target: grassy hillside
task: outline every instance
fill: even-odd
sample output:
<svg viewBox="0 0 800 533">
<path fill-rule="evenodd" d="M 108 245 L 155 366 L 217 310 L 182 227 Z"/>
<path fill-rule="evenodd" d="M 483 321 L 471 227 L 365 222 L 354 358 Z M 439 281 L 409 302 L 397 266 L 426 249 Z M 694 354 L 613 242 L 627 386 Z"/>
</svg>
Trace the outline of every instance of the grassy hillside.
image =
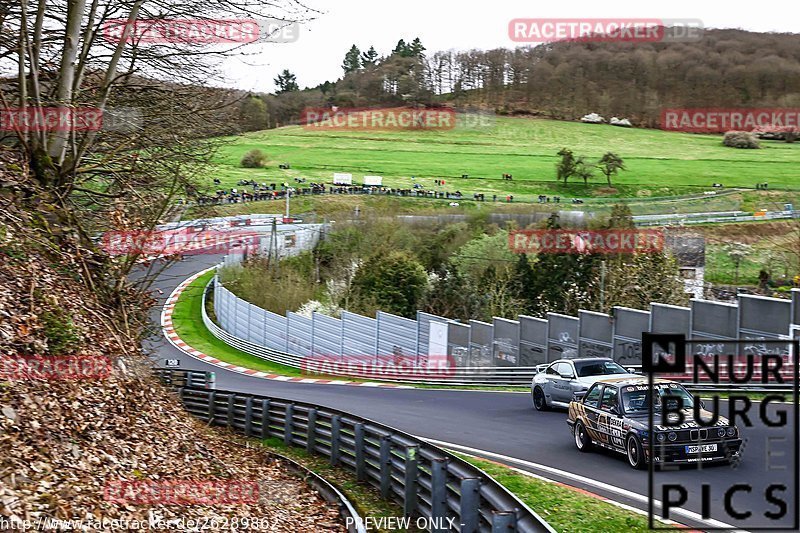
<svg viewBox="0 0 800 533">
<path fill-rule="evenodd" d="M 497 117 L 490 126 L 440 131 L 318 131 L 296 126 L 251 133 L 229 139 L 218 154 L 213 175 L 222 179 L 224 187 L 234 185 L 240 179 L 254 179 L 259 182 L 282 182 L 300 176 L 309 180 L 330 183 L 333 172 L 351 172 L 358 183 L 364 174 L 382 175 L 387 186 L 410 187 L 412 174 L 428 188 L 434 188 L 433 178 L 443 178 L 448 183 L 442 190 L 460 190 L 464 193 L 511 194 L 520 199 L 543 194 L 584 197 L 599 196 L 663 196 L 701 192 L 717 181 L 728 187 L 754 187 L 757 182 L 769 182 L 771 188 L 800 188 L 800 144 L 763 141 L 761 150 L 738 150 L 722 146 L 720 136 L 689 134 L 537 119 Z M 604 176 L 598 171 L 588 187 L 576 181 L 566 186 L 555 182 L 556 151 L 566 146 L 578 154 L 595 160 L 607 151 L 614 151 L 623 157 L 629 169 L 614 179 L 614 189 L 608 191 Z M 270 163 L 265 169 L 243 169 L 239 164 L 242 154 L 256 147 L 269 155 Z M 280 162 L 290 162 L 292 170 L 277 170 Z M 501 180 L 502 173 L 513 173 L 514 182 Z M 461 174 L 468 174 L 471 179 L 460 179 Z"/>
</svg>

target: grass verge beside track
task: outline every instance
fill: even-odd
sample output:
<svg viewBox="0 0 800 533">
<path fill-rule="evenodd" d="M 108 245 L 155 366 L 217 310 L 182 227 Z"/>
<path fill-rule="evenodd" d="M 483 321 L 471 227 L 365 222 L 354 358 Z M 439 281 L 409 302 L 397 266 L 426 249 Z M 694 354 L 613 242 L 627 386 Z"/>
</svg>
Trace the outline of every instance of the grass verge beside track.
<svg viewBox="0 0 800 533">
<path fill-rule="evenodd" d="M 340 376 L 312 375 L 295 368 L 267 361 L 232 347 L 215 337 L 204 324 L 202 318 L 202 295 L 205 287 L 212 279 L 214 272 L 210 271 L 196 279 L 186 287 L 177 300 L 172 317 L 175 330 L 184 342 L 195 349 L 212 356 L 222 361 L 246 368 L 292 377 L 298 377 L 354 381 L 352 382 L 376 381 Z M 509 391 L 522 392 L 527 391 L 527 387 L 510 387 L 414 385 L 415 388 L 499 391 Z"/>
<path fill-rule="evenodd" d="M 487 473 L 513 493 L 541 516 L 559 533 L 583 532 L 599 532 L 648 531 L 648 520 L 646 516 L 612 504 L 573 488 L 525 475 L 501 464 L 461 454 L 456 454 Z"/>
<path fill-rule="evenodd" d="M 459 454 L 463 458 L 489 474 L 537 512 L 559 533 L 645 531 L 648 526 L 646 517 L 632 511 L 613 505 L 569 487 L 523 475 L 503 465 Z M 296 447 L 287 447 L 281 439 L 271 438 L 262 441 L 264 446 L 290 458 L 334 484 L 353 504 L 362 516 L 379 517 L 402 516 L 402 508 L 390 502 L 383 501 L 375 489 L 363 483 L 358 483 L 350 473 L 338 468 L 332 467 L 327 459 L 309 454 L 304 450 Z"/>
<path fill-rule="evenodd" d="M 247 368 L 294 377 L 311 377 L 302 374 L 300 370 L 287 366 L 269 362 L 232 347 L 217 339 L 206 327 L 202 320 L 202 298 L 203 290 L 215 274 L 212 270 L 196 279 L 184 289 L 176 303 L 173 313 L 173 323 L 176 332 L 185 343 L 198 350 L 226 362 Z"/>
</svg>

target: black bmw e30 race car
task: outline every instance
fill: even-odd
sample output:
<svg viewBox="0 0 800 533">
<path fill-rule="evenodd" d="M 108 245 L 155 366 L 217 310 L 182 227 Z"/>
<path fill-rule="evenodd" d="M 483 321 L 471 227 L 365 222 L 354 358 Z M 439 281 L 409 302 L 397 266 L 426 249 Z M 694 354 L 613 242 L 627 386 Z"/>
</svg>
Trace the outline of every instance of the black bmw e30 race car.
<svg viewBox="0 0 800 533">
<path fill-rule="evenodd" d="M 574 441 L 579 451 L 588 452 L 594 445 L 626 454 L 629 464 L 636 469 L 643 469 L 651 459 L 656 465 L 704 463 L 709 462 L 731 461 L 738 458 L 742 441 L 737 427 L 720 415 L 713 426 L 705 427 L 694 419 L 694 396 L 678 383 L 661 379 L 655 380 L 653 387 L 657 394 L 651 399 L 647 378 L 638 377 L 621 377 L 602 380 L 595 383 L 583 394 L 579 394 L 570 402 L 567 422 L 574 436 Z M 665 402 L 682 402 L 683 422 L 662 426 L 661 408 Z M 648 426 L 649 406 L 653 400 L 654 420 L 654 450 L 650 451 Z M 703 421 L 712 420 L 712 413 L 704 410 L 701 402 L 698 413 Z M 669 413 L 677 410 L 677 404 L 667 408 Z"/>
</svg>

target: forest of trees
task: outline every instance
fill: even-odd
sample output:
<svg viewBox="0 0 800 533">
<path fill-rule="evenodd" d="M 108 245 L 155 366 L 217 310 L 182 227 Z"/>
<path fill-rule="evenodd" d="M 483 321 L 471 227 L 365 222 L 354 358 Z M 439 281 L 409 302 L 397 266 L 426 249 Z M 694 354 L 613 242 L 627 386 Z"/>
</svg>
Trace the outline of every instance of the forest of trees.
<svg viewBox="0 0 800 533">
<path fill-rule="evenodd" d="M 403 40 L 387 55 L 379 55 L 372 46 L 355 44 L 344 54 L 342 79 L 300 91 L 284 91 L 277 96 L 263 96 L 269 110 L 266 128 L 283 125 L 296 120 L 302 107 L 323 105 L 362 106 L 407 103 L 418 105 L 448 104 L 482 106 L 501 114 L 525 114 L 573 120 L 589 112 L 630 118 L 635 126 L 658 127 L 661 109 L 672 107 L 800 107 L 800 35 L 750 32 L 726 29 L 706 31 L 700 42 L 676 43 L 559 43 L 509 49 L 428 52 L 418 38 L 408 43 Z"/>
<path fill-rule="evenodd" d="M 280 314 L 293 310 L 308 317 L 313 310 L 338 317 L 343 309 L 373 317 L 378 309 L 413 319 L 417 309 L 449 318 L 491 321 L 492 317 L 516 318 L 520 313 L 543 318 L 549 312 L 576 315 L 579 309 L 610 312 L 614 305 L 646 310 L 653 301 L 685 306 L 688 300 L 673 252 L 625 254 L 514 253 L 509 246 L 509 228 L 502 228 L 479 217 L 474 217 L 465 222 L 437 225 L 408 225 L 380 218 L 363 219 L 357 223 L 336 226 L 315 249 L 281 261 L 278 269 L 270 269 L 269 257 L 252 256 L 245 265 L 225 268 L 221 271 L 222 280 L 233 292 L 254 304 Z M 608 219 L 597 223 L 596 229 L 634 229 L 632 214 L 627 204 L 614 205 Z M 545 222 L 552 229 L 560 227 L 557 215 Z M 282 287 L 281 291 L 270 290 L 276 286 Z"/>
</svg>

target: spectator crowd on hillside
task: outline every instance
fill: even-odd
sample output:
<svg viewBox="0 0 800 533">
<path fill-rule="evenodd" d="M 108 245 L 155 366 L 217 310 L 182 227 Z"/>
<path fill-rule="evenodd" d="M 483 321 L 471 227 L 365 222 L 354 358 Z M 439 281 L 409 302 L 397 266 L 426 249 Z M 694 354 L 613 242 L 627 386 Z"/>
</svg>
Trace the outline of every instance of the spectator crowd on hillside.
<svg viewBox="0 0 800 533">
<path fill-rule="evenodd" d="M 410 197 L 422 197 L 442 199 L 460 199 L 464 197 L 461 191 L 446 191 L 428 190 L 417 184 L 412 188 L 392 188 L 380 186 L 345 185 L 327 185 L 322 183 L 306 182 L 304 178 L 295 178 L 296 186 L 287 186 L 287 184 L 265 183 L 258 183 L 253 180 L 240 180 L 235 188 L 218 188 L 213 195 L 198 195 L 196 199 L 198 205 L 219 205 L 268 200 L 284 199 L 288 188 L 291 196 L 304 195 L 331 194 L 345 195 L 362 194 Z M 485 201 L 485 194 L 476 192 L 473 196 L 474 201 Z M 215 186 L 221 184 L 220 179 L 214 179 Z M 514 197 L 506 197 L 506 201 L 512 201 Z M 492 199 L 497 200 L 496 194 Z"/>
</svg>

